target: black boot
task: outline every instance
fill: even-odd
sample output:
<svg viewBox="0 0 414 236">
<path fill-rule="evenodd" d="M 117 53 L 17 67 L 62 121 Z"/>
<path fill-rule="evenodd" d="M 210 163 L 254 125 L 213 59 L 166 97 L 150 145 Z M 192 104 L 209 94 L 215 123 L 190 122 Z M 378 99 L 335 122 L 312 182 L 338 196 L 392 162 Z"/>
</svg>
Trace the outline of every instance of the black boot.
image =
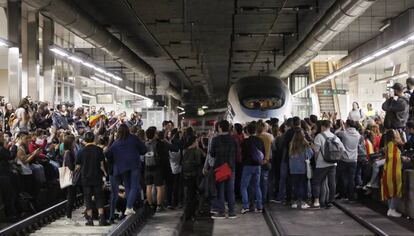
<svg viewBox="0 0 414 236">
<path fill-rule="evenodd" d="M 85 219 L 88 221 L 84 224 L 87 226 L 94 226 L 94 224 L 91 216 L 87 215 L 85 215 Z"/>
<path fill-rule="evenodd" d="M 103 214 L 99 216 L 99 226 L 106 226 L 110 225 L 106 219 L 104 214 Z"/>
</svg>

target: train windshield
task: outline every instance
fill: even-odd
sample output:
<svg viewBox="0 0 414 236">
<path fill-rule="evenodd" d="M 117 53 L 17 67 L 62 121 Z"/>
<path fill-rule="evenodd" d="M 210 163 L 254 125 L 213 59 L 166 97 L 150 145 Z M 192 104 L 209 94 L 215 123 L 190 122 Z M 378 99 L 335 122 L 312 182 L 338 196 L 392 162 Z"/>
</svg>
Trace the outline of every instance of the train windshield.
<svg viewBox="0 0 414 236">
<path fill-rule="evenodd" d="M 258 109 L 263 110 L 272 109 L 276 109 L 280 108 L 283 104 L 283 102 L 281 99 L 274 97 L 269 97 L 265 98 L 247 98 L 242 101 L 243 106 L 249 109 Z"/>
</svg>

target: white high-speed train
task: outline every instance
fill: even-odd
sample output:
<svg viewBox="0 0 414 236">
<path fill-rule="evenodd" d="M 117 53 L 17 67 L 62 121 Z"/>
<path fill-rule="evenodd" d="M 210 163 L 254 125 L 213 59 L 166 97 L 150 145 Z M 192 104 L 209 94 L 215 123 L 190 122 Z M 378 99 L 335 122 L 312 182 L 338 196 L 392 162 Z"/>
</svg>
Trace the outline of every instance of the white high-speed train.
<svg viewBox="0 0 414 236">
<path fill-rule="evenodd" d="M 249 77 L 244 77 L 231 86 L 228 97 L 228 103 L 227 118 L 234 123 L 242 123 L 250 122 L 254 120 L 263 119 L 278 118 L 279 120 L 283 120 L 285 116 L 291 116 L 291 95 L 290 91 L 284 82 L 277 78 L 269 76 L 251 76 Z"/>
</svg>

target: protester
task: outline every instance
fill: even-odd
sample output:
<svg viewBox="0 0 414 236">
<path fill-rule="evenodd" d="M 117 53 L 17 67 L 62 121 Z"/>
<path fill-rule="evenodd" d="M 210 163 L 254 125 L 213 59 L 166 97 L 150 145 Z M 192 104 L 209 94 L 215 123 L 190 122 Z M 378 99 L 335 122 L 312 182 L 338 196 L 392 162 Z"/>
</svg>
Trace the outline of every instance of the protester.
<svg viewBox="0 0 414 236">
<path fill-rule="evenodd" d="M 76 159 L 76 170 L 81 172 L 80 173 L 81 178 L 80 182 L 82 186 L 83 190 L 85 205 L 86 209 L 86 213 L 85 217 L 87 221 L 85 225 L 90 226 L 94 225 L 92 218 L 93 217 L 92 212 L 95 207 L 98 209 L 99 217 L 99 226 L 105 226 L 109 224 L 105 218 L 104 211 L 104 199 L 102 185 L 103 187 L 102 177 L 107 175 L 105 170 L 104 163 L 105 157 L 102 149 L 94 144 L 95 136 L 92 132 L 87 132 L 85 135 L 84 142 L 86 143 L 85 147 L 78 152 Z M 96 203 L 94 205 L 92 198 L 93 196 Z"/>
</svg>

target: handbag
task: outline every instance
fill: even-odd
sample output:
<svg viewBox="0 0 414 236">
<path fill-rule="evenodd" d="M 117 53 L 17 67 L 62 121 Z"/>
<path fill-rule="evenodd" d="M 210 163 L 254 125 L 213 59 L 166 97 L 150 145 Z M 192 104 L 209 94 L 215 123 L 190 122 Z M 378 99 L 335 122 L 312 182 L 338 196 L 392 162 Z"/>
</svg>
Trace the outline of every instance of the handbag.
<svg viewBox="0 0 414 236">
<path fill-rule="evenodd" d="M 306 174 L 308 179 L 312 179 L 313 175 L 313 171 L 311 163 L 309 159 L 307 159 L 305 160 L 306 166 Z"/>
<path fill-rule="evenodd" d="M 227 162 L 215 169 L 215 178 L 217 183 L 220 183 L 229 179 L 232 175 L 232 171 L 230 167 Z"/>
<path fill-rule="evenodd" d="M 78 185 L 81 177 L 81 173 L 80 169 L 76 169 L 78 170 L 73 171 L 72 178 L 72 185 Z"/>
<path fill-rule="evenodd" d="M 67 187 L 73 185 L 72 180 L 73 173 L 72 172 L 66 165 L 65 167 L 65 159 L 63 159 L 63 163 L 61 168 L 60 166 L 58 169 L 59 173 L 59 178 L 60 188 L 62 189 Z"/>
</svg>

